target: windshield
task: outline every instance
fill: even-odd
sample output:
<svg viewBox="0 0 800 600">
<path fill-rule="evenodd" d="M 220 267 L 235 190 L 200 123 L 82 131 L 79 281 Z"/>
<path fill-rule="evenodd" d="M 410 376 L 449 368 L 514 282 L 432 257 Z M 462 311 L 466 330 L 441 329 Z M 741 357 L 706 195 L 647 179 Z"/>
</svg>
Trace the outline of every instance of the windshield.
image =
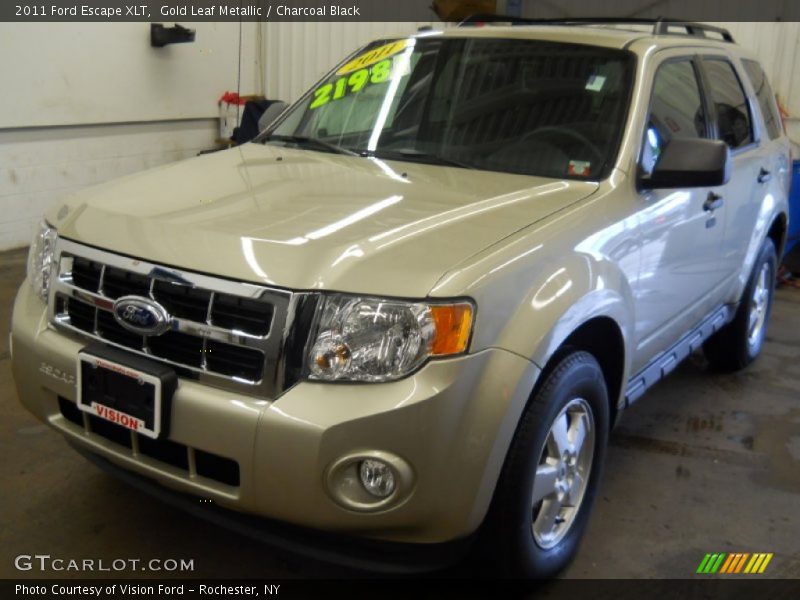
<svg viewBox="0 0 800 600">
<path fill-rule="evenodd" d="M 375 42 L 362 49 L 306 94 L 270 132 L 258 139 L 263 142 L 297 144 L 310 149 L 412 161 L 557 178 L 599 179 L 605 177 L 613 163 L 624 124 L 632 75 L 632 56 L 628 52 L 591 46 L 531 40 L 481 38 L 414 38 Z"/>
</svg>

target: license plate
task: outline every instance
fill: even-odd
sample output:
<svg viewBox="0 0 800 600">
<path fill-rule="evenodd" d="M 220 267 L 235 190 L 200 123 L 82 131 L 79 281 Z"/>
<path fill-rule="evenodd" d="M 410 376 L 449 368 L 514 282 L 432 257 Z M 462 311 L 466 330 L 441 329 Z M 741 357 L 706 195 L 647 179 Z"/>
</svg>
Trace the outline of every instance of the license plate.
<svg viewBox="0 0 800 600">
<path fill-rule="evenodd" d="M 77 378 L 77 405 L 79 409 L 97 417 L 154 439 L 162 433 L 163 409 L 163 392 L 162 377 L 152 373 L 148 373 L 112 359 L 96 356 L 88 352 L 82 351 L 78 353 Z"/>
</svg>

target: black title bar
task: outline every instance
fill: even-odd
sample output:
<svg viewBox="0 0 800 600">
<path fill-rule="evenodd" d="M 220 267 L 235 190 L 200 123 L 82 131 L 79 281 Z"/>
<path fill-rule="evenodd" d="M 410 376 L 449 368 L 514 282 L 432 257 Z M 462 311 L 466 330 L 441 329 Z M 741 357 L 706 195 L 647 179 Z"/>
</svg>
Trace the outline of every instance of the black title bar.
<svg viewBox="0 0 800 600">
<path fill-rule="evenodd" d="M 704 578 L 669 580 L 594 580 L 584 579 L 541 581 L 479 579 L 475 580 L 446 577 L 435 577 L 424 579 L 391 579 L 375 578 L 334 580 L 320 579 L 307 580 L 287 579 L 253 580 L 175 580 L 75 579 L 3 580 L 0 584 L 3 599 L 18 598 L 59 599 L 99 598 L 106 600 L 133 598 L 158 598 L 183 600 L 229 598 L 250 599 L 338 598 L 391 600 L 458 598 L 536 598 L 542 600 L 572 600 L 576 598 L 591 598 L 595 600 L 640 600 L 644 598 L 702 598 L 706 600 L 752 600 L 757 597 L 773 600 L 796 600 L 800 586 L 797 580 L 778 580 L 744 577 L 740 579 Z"/>
<path fill-rule="evenodd" d="M 118 22 L 287 21 L 439 21 L 439 16 L 435 10 L 436 0 L 236 0 L 41 0 L 4 0 L 0 5 L 0 22 Z M 572 0 L 568 2 L 531 0 L 521 0 L 518 17 L 546 19 L 597 18 L 603 19 L 624 18 L 661 18 L 669 20 L 711 21 L 800 21 L 800 2 L 780 0 L 742 0 L 723 2 L 716 0 L 695 0 L 690 3 L 680 0 L 630 0 L 626 2 L 610 2 L 606 0 Z"/>
<path fill-rule="evenodd" d="M 189 0 L 185 1 L 115 0 L 11 0 L 0 5 L 0 21 L 36 21 L 153 22 L 176 21 L 196 22 L 209 21 L 426 21 L 438 18 L 430 6 L 430 0 L 405 0 L 394 2 L 380 2 L 360 0 L 318 0 L 277 2 L 269 0 Z"/>
</svg>

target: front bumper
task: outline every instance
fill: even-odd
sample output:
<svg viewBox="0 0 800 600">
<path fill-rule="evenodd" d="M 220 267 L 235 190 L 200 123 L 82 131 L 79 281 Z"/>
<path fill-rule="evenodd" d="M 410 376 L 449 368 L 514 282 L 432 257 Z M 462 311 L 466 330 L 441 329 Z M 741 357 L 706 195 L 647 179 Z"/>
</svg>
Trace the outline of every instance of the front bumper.
<svg viewBox="0 0 800 600">
<path fill-rule="evenodd" d="M 453 565 L 464 557 L 470 549 L 475 536 L 438 544 L 420 544 L 385 541 L 351 537 L 338 533 L 322 532 L 225 509 L 201 501 L 196 497 L 165 488 L 155 481 L 118 466 L 79 445 L 73 445 L 74 449 L 95 465 L 126 484 L 154 497 L 164 503 L 229 530 L 292 554 L 350 568 L 395 575 L 402 574 L 425 573 Z"/>
<path fill-rule="evenodd" d="M 71 444 L 100 456 L 110 463 L 182 493 L 210 500 L 221 507 L 321 530 L 397 542 L 438 543 L 461 539 L 474 532 L 483 521 L 515 427 L 539 372 L 534 364 L 508 351 L 493 349 L 451 360 L 432 362 L 411 377 L 385 385 L 300 383 L 275 400 L 255 398 L 181 379 L 172 402 L 170 440 L 175 446 L 230 459 L 239 465 L 239 485 L 231 485 L 199 475 L 193 468 L 176 467 L 102 437 L 64 417 L 58 401 L 76 402 L 75 373 L 77 354 L 87 341 L 53 329 L 47 323 L 45 307 L 25 282 L 16 297 L 12 327 L 12 368 L 20 400 L 33 414 L 66 436 Z M 360 511 L 336 501 L 327 481 L 332 466 L 346 456 L 377 454 L 396 456 L 411 467 L 405 493 L 380 509 Z"/>
</svg>

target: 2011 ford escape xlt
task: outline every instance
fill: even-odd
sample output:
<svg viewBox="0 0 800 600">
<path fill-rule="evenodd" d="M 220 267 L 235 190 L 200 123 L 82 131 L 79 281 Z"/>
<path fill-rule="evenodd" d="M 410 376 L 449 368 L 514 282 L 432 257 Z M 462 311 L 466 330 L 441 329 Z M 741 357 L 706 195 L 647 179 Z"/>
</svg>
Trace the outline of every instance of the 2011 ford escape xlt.
<svg viewBox="0 0 800 600">
<path fill-rule="evenodd" d="M 772 93 L 760 65 L 723 30 L 701 25 L 656 22 L 649 31 L 587 25 L 463 27 L 372 43 L 342 62 L 253 142 L 80 191 L 50 210 L 31 247 L 27 281 L 18 292 L 13 317 L 13 371 L 23 405 L 105 466 L 229 509 L 310 529 L 424 549 L 478 538 L 511 575 L 554 575 L 575 553 L 596 493 L 610 429 L 622 410 L 701 346 L 714 368 L 741 369 L 759 355 L 770 313 L 777 261 L 787 230 L 789 148 Z"/>
</svg>

